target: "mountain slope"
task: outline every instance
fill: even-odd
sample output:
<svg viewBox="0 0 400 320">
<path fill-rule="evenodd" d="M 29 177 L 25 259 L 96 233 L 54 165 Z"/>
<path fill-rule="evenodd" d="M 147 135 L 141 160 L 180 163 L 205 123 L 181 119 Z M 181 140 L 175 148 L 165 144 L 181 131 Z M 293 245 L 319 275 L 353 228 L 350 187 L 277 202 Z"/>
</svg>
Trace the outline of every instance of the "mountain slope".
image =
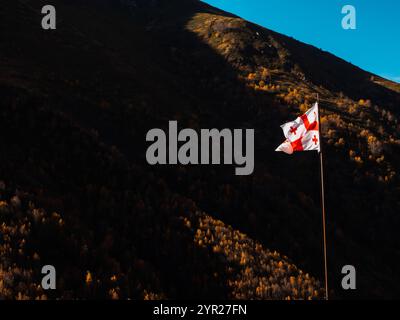
<svg viewBox="0 0 400 320">
<path fill-rule="evenodd" d="M 0 177 L 6 184 L 24 191 L 47 212 L 59 212 L 70 229 L 84 235 L 60 240 L 60 247 L 68 246 L 74 258 L 69 263 L 55 252 L 51 243 L 42 249 L 64 269 L 70 286 L 57 292 L 58 297 L 94 297 L 98 296 L 139 297 L 173 297 L 298 298 L 319 297 L 320 284 L 312 278 L 308 279 L 285 259 L 279 264 L 267 248 L 287 254 L 295 264 L 322 279 L 318 162 L 314 154 L 303 154 L 289 158 L 272 152 L 282 139 L 279 125 L 299 114 L 314 102 L 316 93 L 320 95 L 326 155 L 330 277 L 337 298 L 347 295 L 340 290 L 340 268 L 345 264 L 354 264 L 358 267 L 359 297 L 399 297 L 395 260 L 400 258 L 400 247 L 396 237 L 400 221 L 397 214 L 399 208 L 398 165 L 399 145 L 398 105 L 400 98 L 396 85 L 357 68 L 329 54 L 196 1 L 132 1 L 122 6 L 110 1 L 56 2 L 58 20 L 57 31 L 44 32 L 40 28 L 40 9 L 45 1 L 20 1 L 3 3 L 4 24 L 11 25 L 0 44 L 1 126 L 1 153 Z M 256 171 L 252 177 L 234 177 L 230 167 L 149 167 L 145 161 L 145 133 L 152 128 L 166 128 L 169 120 L 179 120 L 179 127 L 204 128 L 256 128 Z M 102 284 L 95 288 L 84 281 L 88 271 Z M 107 281 L 116 273 L 121 280 L 117 287 Z M 87 247 L 86 260 L 80 260 L 81 247 Z M 32 254 L 39 237 L 32 235 Z M 241 265 L 241 253 L 251 257 Z M 233 231 L 218 219 L 240 231 Z"/>
</svg>

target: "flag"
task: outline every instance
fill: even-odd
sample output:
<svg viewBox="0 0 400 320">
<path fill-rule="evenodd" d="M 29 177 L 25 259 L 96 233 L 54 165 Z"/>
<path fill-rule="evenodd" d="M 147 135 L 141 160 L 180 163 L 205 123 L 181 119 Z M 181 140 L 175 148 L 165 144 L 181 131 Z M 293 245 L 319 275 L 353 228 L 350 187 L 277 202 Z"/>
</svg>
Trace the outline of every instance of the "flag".
<svg viewBox="0 0 400 320">
<path fill-rule="evenodd" d="M 318 103 L 315 103 L 313 107 L 304 114 L 292 122 L 289 122 L 281 126 L 284 133 L 286 140 L 275 150 L 279 152 L 284 152 L 288 154 L 292 154 L 293 152 L 304 151 L 320 151 L 319 117 Z"/>
</svg>

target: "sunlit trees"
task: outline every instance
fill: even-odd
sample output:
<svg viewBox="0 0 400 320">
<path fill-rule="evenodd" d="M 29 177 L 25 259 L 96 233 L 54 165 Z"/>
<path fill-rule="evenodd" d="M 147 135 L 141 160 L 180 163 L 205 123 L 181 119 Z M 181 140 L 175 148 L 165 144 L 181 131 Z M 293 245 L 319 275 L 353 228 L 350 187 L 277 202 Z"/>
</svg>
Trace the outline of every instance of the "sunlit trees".
<svg viewBox="0 0 400 320">
<path fill-rule="evenodd" d="M 194 232 L 194 242 L 203 248 L 210 248 L 216 257 L 223 256 L 228 263 L 227 270 L 232 270 L 230 266 L 240 266 L 240 269 L 235 272 L 226 272 L 227 281 L 230 287 L 231 293 L 230 298 L 239 299 L 315 299 L 319 298 L 321 289 L 318 281 L 306 274 L 290 263 L 276 251 L 271 252 L 259 244 L 252 241 L 245 235 L 222 223 L 222 222 L 202 213 L 197 213 L 195 217 L 198 221 L 199 228 Z M 184 225 L 187 225 L 187 218 L 184 218 Z"/>
</svg>

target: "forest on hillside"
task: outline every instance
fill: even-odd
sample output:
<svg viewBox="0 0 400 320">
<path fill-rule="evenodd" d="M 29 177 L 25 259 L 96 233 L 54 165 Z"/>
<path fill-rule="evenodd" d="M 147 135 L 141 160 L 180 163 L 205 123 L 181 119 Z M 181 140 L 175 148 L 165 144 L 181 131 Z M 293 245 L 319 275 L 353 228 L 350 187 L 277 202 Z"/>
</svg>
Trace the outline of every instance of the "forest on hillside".
<svg viewBox="0 0 400 320">
<path fill-rule="evenodd" d="M 163 299 L 186 298 L 253 299 L 318 299 L 323 297 L 323 271 L 318 154 L 311 153 L 288 156 L 273 152 L 282 140 L 281 124 L 305 112 L 319 96 L 325 159 L 329 262 L 332 296 L 336 298 L 356 297 L 387 298 L 399 297 L 397 262 L 400 258 L 400 244 L 398 240 L 400 198 L 399 175 L 400 128 L 399 118 L 400 86 L 364 71 L 328 53 L 194 0 L 110 3 L 106 1 L 55 2 L 63 17 L 54 33 L 43 33 L 37 21 L 43 1 L 18 1 L 5 2 L 2 22 L 15 24 L 0 41 L 0 299 Z M 252 176 L 238 177 L 231 166 L 150 166 L 146 161 L 146 133 L 153 128 L 167 129 L 169 120 L 177 120 L 182 128 L 255 128 L 255 170 Z M 358 291 L 351 296 L 340 288 L 341 266 L 354 263 L 358 269 Z M 58 275 L 57 290 L 45 292 L 40 285 L 43 264 L 56 265 Z"/>
</svg>

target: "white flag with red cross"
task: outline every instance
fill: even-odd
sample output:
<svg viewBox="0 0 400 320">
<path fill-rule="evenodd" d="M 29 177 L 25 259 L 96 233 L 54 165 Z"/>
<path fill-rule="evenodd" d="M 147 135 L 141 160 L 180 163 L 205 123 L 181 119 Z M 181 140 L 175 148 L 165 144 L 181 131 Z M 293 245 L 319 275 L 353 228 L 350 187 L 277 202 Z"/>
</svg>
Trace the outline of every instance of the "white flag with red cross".
<svg viewBox="0 0 400 320">
<path fill-rule="evenodd" d="M 319 117 L 318 103 L 315 103 L 313 107 L 310 109 L 303 115 L 299 117 L 293 122 L 289 122 L 281 126 L 283 130 L 286 141 L 279 146 L 276 151 L 280 152 L 284 152 L 288 154 L 299 151 L 320 151 Z"/>
</svg>

